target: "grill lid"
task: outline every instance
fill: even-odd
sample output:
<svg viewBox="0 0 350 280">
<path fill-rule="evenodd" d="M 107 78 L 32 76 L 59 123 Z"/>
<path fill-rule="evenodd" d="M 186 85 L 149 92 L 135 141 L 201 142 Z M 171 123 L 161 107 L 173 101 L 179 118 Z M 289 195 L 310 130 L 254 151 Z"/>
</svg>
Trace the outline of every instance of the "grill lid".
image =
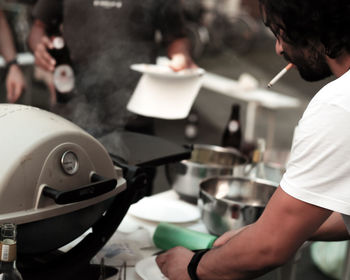
<svg viewBox="0 0 350 280">
<path fill-rule="evenodd" d="M 0 177 L 0 223 L 11 221 L 17 224 L 22 224 L 56 216 L 79 210 L 106 200 L 114 196 L 126 188 L 126 182 L 117 172 L 106 150 L 97 140 L 74 124 L 52 113 L 30 106 L 10 104 L 0 104 L 0 126 L 2 130 L 2 137 L 0 149 L 1 156 L 0 165 L 1 170 Z M 102 192 L 98 182 L 104 180 L 114 180 L 109 182 L 109 187 Z M 55 199 L 52 189 L 58 194 L 61 200 Z M 63 204 L 58 202 L 62 200 L 63 194 Z"/>
</svg>

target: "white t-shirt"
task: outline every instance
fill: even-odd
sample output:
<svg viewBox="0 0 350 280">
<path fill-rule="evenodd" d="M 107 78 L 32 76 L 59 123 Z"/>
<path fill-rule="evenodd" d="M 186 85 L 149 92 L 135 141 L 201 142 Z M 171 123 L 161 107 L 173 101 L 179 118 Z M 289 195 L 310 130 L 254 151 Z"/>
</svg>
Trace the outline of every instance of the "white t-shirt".
<svg viewBox="0 0 350 280">
<path fill-rule="evenodd" d="M 348 231 L 350 228 L 350 216 L 345 216 L 350 214 L 350 70 L 339 78 L 328 84 L 317 93 L 311 101 L 300 120 L 295 132 L 290 159 L 287 165 L 287 170 L 282 179 L 280 185 L 285 192 L 294 197 L 305 202 L 335 211 L 343 214 L 344 221 L 348 224 Z"/>
</svg>

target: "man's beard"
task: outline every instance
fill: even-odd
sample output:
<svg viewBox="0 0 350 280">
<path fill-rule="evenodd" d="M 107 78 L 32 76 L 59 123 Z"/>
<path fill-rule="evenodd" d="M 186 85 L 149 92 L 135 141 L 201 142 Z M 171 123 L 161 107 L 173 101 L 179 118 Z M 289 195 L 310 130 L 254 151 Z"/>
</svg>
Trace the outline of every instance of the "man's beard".
<svg viewBox="0 0 350 280">
<path fill-rule="evenodd" d="M 290 56 L 285 53 L 283 54 L 286 60 L 292 62 L 297 68 L 301 77 L 305 80 L 310 82 L 317 81 L 327 78 L 333 74 L 325 59 L 325 55 L 323 55 L 317 50 L 314 49 L 310 51 L 310 55 L 306 56 L 302 54 Z"/>
</svg>

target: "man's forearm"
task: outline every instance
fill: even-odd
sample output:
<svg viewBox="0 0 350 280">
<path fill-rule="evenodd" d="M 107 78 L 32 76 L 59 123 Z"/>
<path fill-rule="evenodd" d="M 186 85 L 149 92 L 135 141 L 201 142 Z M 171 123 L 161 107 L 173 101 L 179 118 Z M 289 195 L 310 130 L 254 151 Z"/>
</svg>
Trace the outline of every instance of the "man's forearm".
<svg viewBox="0 0 350 280">
<path fill-rule="evenodd" d="M 339 213 L 334 212 L 319 228 L 311 237 L 309 240 L 312 241 L 335 241 L 348 240 L 350 237 L 345 225 L 343 219 Z"/>
<path fill-rule="evenodd" d="M 221 247 L 215 248 L 204 255 L 197 269 L 197 274 L 201 280 L 212 279 L 251 279 L 259 276 L 287 261 L 287 254 L 285 259 L 281 256 L 277 259 L 275 256 L 276 247 L 270 246 L 266 241 L 263 234 L 258 234 L 256 231 L 256 225 L 254 224 L 246 228 Z"/>
<path fill-rule="evenodd" d="M 1 54 L 4 58 L 6 62 L 8 62 L 16 58 L 16 52 L 14 43 L 10 28 L 3 12 L 3 11 L 0 10 L 0 52 Z"/>
<path fill-rule="evenodd" d="M 197 272 L 201 280 L 212 279 L 251 279 L 263 274 L 272 269 L 285 263 L 290 260 L 303 243 L 328 219 L 331 214 L 329 210 L 309 204 L 294 198 L 286 193 L 279 187 L 271 198 L 262 215 L 257 222 L 247 227 L 236 235 L 223 245 L 203 256 L 199 264 Z M 303 215 L 306 211 L 309 215 Z"/>
</svg>

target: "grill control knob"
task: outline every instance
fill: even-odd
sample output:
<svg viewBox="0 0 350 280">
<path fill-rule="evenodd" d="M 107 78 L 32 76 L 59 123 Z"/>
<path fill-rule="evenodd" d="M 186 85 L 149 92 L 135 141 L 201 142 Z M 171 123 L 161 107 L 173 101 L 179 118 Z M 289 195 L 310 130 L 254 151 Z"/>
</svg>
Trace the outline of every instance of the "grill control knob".
<svg viewBox="0 0 350 280">
<path fill-rule="evenodd" d="M 71 151 L 65 151 L 61 158 L 61 166 L 64 172 L 69 175 L 73 175 L 77 172 L 79 168 L 79 164 L 78 159 L 75 153 Z"/>
</svg>

